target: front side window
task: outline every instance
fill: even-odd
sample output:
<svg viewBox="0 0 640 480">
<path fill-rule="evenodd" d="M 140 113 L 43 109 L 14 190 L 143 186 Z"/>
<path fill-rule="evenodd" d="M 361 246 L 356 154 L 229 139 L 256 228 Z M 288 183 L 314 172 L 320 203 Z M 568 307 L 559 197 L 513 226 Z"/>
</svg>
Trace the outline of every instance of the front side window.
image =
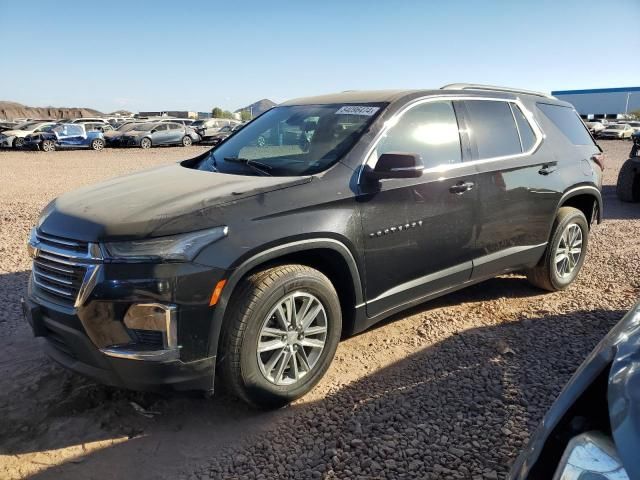
<svg viewBox="0 0 640 480">
<path fill-rule="evenodd" d="M 485 100 L 469 100 L 464 102 L 467 114 L 467 126 L 470 139 L 476 146 L 479 160 L 514 155 L 522 153 L 518 131 L 509 102 Z"/>
<path fill-rule="evenodd" d="M 375 162 L 384 153 L 412 153 L 420 155 L 426 169 L 442 165 L 457 163 L 462 160 L 459 128 L 452 103 L 448 101 L 437 101 L 420 104 L 412 108 L 403 114 L 395 125 L 386 132 L 377 145 L 373 153 Z"/>
<path fill-rule="evenodd" d="M 537 106 L 552 123 L 566 136 L 569 141 L 575 145 L 594 145 L 594 141 L 578 115 L 572 108 L 559 105 L 555 105 L 542 103 L 538 103 Z"/>
<path fill-rule="evenodd" d="M 331 166 L 347 153 L 383 108 L 384 104 L 362 104 L 356 105 L 331 104 L 327 105 L 308 105 L 284 106 L 273 108 L 245 126 L 234 135 L 214 149 L 199 165 L 199 169 L 241 174 L 259 174 L 259 168 L 265 174 L 285 176 L 306 175 L 317 173 Z"/>
</svg>

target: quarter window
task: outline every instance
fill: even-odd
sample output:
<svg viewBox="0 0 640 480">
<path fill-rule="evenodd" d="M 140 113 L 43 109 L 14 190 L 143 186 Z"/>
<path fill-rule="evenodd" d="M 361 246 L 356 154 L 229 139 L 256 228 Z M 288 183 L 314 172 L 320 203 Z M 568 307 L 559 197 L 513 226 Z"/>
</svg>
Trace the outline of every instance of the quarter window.
<svg viewBox="0 0 640 480">
<path fill-rule="evenodd" d="M 508 102 L 500 101 L 476 100 L 469 100 L 464 102 L 467 112 L 467 122 L 471 141 L 475 143 L 478 153 L 478 160 L 514 155 L 522 153 L 518 131 Z"/>
<path fill-rule="evenodd" d="M 538 103 L 538 107 L 569 140 L 575 145 L 593 145 L 594 143 L 592 138 L 582 121 L 572 108 L 557 105 Z"/>
<path fill-rule="evenodd" d="M 439 101 L 420 104 L 410 109 L 402 115 L 396 125 L 390 128 L 378 143 L 374 151 L 376 162 L 378 157 L 385 153 L 398 152 L 419 154 L 426 168 L 461 162 L 461 148 L 458 124 L 452 103 L 447 101 Z"/>
</svg>

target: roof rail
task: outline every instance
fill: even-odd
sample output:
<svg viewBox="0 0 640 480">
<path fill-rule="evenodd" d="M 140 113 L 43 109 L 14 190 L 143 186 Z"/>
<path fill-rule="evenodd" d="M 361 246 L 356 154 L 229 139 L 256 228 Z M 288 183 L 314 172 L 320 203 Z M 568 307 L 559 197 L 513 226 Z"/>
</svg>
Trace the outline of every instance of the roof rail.
<svg viewBox="0 0 640 480">
<path fill-rule="evenodd" d="M 473 90 L 494 91 L 501 92 L 518 93 L 543 97 L 551 99 L 555 99 L 555 97 L 546 93 L 528 90 L 488 85 L 464 83 L 453 83 L 441 87 L 442 90 Z"/>
</svg>

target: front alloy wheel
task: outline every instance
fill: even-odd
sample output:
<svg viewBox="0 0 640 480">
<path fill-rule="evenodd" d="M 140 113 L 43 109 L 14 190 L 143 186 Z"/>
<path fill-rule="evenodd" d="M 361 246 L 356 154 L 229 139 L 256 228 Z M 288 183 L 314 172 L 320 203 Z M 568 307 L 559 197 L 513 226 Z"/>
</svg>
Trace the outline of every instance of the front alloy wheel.
<svg viewBox="0 0 640 480">
<path fill-rule="evenodd" d="M 257 358 L 260 369 L 265 378 L 276 385 L 292 385 L 300 380 L 313 370 L 325 348 L 327 333 L 327 314 L 325 308 L 317 297 L 309 293 L 301 291 L 296 291 L 285 296 L 268 314 L 260 331 L 257 348 Z"/>
<path fill-rule="evenodd" d="M 333 359 L 341 333 L 342 323 L 340 302 L 331 281 L 319 271 L 304 265 L 290 264 L 270 268 L 252 274 L 238 283 L 228 304 L 220 338 L 218 353 L 218 370 L 225 385 L 234 394 L 252 405 L 264 408 L 274 408 L 282 406 L 304 395 L 321 379 Z"/>
<path fill-rule="evenodd" d="M 55 145 L 54 141 L 50 140 L 44 140 L 41 145 L 42 150 L 46 152 L 54 151 L 55 149 Z"/>
</svg>

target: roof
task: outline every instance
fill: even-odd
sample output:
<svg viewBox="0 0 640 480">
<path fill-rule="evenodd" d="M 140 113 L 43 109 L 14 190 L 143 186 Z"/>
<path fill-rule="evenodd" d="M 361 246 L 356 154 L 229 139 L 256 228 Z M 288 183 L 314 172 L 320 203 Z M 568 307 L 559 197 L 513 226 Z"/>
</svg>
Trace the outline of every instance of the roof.
<svg viewBox="0 0 640 480">
<path fill-rule="evenodd" d="M 414 93 L 423 92 L 427 94 L 443 93 L 441 90 L 367 90 L 350 90 L 338 93 L 316 96 L 302 97 L 286 101 L 279 105 L 312 105 L 331 104 L 354 103 L 372 103 L 391 102 L 410 94 Z"/>
<path fill-rule="evenodd" d="M 614 93 L 640 92 L 640 87 L 621 87 L 617 88 L 613 88 L 591 89 L 573 90 L 553 91 L 550 93 L 555 96 L 558 95 L 591 94 Z"/>
</svg>

